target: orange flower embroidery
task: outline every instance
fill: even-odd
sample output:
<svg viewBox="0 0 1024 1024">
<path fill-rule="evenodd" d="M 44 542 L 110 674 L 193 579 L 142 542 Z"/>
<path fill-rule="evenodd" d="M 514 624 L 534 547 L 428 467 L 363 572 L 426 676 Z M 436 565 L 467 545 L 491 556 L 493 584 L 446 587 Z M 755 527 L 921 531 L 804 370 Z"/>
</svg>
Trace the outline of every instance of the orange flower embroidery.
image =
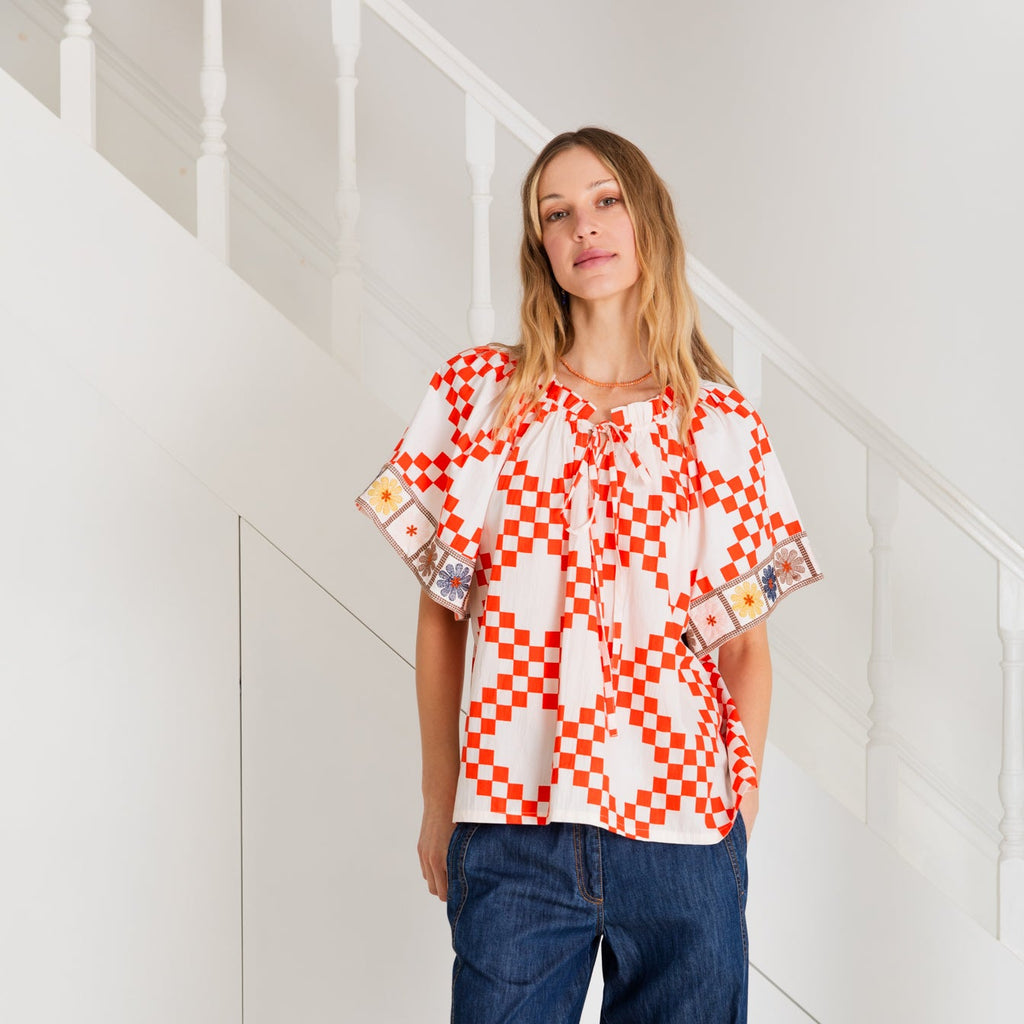
<svg viewBox="0 0 1024 1024">
<path fill-rule="evenodd" d="M 383 475 L 371 485 L 367 492 L 367 497 L 371 505 L 378 514 L 382 516 L 389 514 L 397 510 L 401 503 L 403 493 L 398 481 L 388 475 Z"/>
<path fill-rule="evenodd" d="M 756 583 L 749 580 L 735 589 L 730 596 L 730 602 L 733 608 L 740 617 L 754 619 L 764 611 L 764 601 L 760 589 Z"/>
<path fill-rule="evenodd" d="M 411 536 L 415 536 L 418 532 L 418 527 L 414 525 L 410 524 L 406 529 L 407 535 Z"/>
</svg>

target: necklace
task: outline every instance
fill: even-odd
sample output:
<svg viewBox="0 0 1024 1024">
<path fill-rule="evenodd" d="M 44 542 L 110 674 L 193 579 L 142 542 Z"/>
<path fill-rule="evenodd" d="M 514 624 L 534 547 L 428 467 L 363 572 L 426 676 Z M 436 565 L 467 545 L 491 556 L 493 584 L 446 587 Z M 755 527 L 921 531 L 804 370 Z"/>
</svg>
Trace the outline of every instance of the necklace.
<svg viewBox="0 0 1024 1024">
<path fill-rule="evenodd" d="M 572 374 L 582 380 L 592 385 L 605 388 L 624 387 L 632 386 L 641 383 L 651 377 L 653 371 L 649 371 L 644 375 L 633 380 L 627 381 L 607 383 L 597 381 L 585 376 L 572 368 L 565 360 L 559 357 L 559 362 Z"/>
</svg>

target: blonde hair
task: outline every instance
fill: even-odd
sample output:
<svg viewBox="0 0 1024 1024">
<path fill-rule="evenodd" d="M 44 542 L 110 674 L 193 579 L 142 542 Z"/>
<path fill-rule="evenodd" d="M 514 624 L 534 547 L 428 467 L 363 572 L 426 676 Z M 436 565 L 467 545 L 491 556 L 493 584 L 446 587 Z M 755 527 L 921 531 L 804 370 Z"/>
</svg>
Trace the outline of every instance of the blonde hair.
<svg viewBox="0 0 1024 1024">
<path fill-rule="evenodd" d="M 522 183 L 523 233 L 520 252 L 522 295 L 519 343 L 508 351 L 516 360 L 496 420 L 500 428 L 513 428 L 543 394 L 543 388 L 555 377 L 557 361 L 573 344 L 573 324 L 544 248 L 538 206 L 538 183 L 542 172 L 555 155 L 577 146 L 590 150 L 614 174 L 633 225 L 639 269 L 640 298 L 636 328 L 638 338 L 647 337 L 647 357 L 652 367 L 653 381 L 662 389 L 670 386 L 676 406 L 681 410 L 681 436 L 686 436 L 702 377 L 735 386 L 731 376 L 706 340 L 700 328 L 698 305 L 685 277 L 685 251 L 669 191 L 639 147 L 615 133 L 597 127 L 589 126 L 556 136 L 541 150 Z"/>
</svg>

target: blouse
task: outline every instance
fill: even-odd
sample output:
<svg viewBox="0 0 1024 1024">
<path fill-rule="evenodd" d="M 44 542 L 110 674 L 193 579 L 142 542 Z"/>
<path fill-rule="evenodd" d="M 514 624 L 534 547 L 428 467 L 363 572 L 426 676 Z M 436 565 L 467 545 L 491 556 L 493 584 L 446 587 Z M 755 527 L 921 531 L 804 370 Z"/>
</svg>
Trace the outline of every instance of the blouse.
<svg viewBox="0 0 1024 1024">
<path fill-rule="evenodd" d="M 512 435 L 495 428 L 494 417 L 515 361 L 506 350 L 483 346 L 461 351 L 435 373 L 417 412 L 380 473 L 356 500 L 434 600 L 472 624 L 472 667 L 463 713 L 455 821 L 539 824 L 556 821 L 592 824 L 640 840 L 710 845 L 729 832 L 743 794 L 757 785 L 757 770 L 737 710 L 711 655 L 715 648 L 761 621 L 785 595 L 821 577 L 763 421 L 737 390 L 704 381 L 683 443 L 670 387 L 656 398 L 622 405 L 601 421 L 590 404 L 556 379 L 538 389 L 541 398 Z"/>
</svg>

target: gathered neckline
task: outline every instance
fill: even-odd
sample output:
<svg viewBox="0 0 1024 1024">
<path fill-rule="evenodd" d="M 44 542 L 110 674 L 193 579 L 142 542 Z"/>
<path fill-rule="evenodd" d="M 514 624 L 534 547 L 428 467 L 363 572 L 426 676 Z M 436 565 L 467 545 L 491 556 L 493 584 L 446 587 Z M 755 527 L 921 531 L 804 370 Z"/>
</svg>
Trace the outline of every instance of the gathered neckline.
<svg viewBox="0 0 1024 1024">
<path fill-rule="evenodd" d="M 576 418 L 586 420 L 595 426 L 609 422 L 622 426 L 648 421 L 661 414 L 670 413 L 674 406 L 672 389 L 669 385 L 657 395 L 651 398 L 635 400 L 612 408 L 608 417 L 604 419 L 598 419 L 597 411 L 591 403 L 572 388 L 561 382 L 555 375 L 548 386 L 547 393 Z"/>
</svg>

